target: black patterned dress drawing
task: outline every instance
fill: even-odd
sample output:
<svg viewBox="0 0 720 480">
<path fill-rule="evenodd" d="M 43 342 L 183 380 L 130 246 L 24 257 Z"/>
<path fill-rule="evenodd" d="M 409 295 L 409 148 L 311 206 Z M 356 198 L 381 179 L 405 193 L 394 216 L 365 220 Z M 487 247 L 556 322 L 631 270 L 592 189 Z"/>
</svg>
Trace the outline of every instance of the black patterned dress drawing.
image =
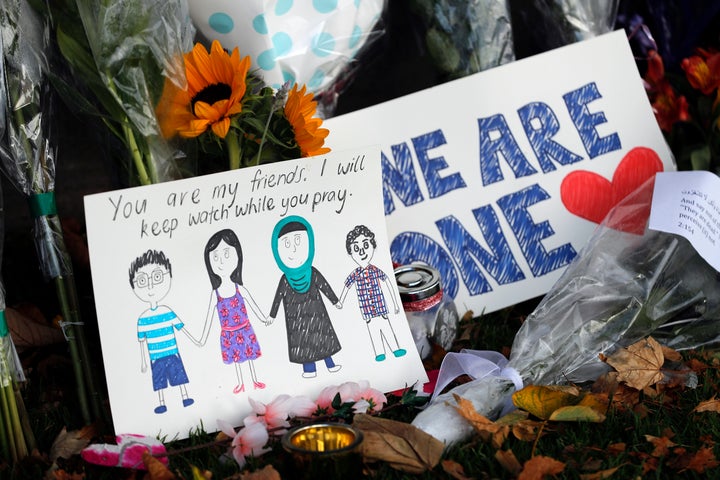
<svg viewBox="0 0 720 480">
<path fill-rule="evenodd" d="M 324 296 L 339 309 L 338 298 L 323 275 L 312 264 L 315 251 L 313 230 L 307 220 L 298 216 L 289 216 L 281 220 L 275 227 L 272 236 L 272 249 L 277 264 L 283 273 L 278 284 L 269 316 L 271 321 L 275 318 L 281 304 L 284 308 L 289 361 L 303 365 L 303 378 L 312 378 L 317 375 L 316 362 L 323 360 L 329 372 L 337 372 L 342 367 L 331 357 L 342 349 L 322 297 Z"/>
</svg>

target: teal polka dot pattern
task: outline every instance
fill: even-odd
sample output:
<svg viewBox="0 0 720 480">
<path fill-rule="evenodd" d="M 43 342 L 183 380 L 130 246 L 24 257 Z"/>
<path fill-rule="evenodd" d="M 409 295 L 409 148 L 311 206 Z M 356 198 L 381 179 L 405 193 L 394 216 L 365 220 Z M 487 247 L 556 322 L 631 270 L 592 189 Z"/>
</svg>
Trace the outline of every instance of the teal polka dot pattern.
<svg viewBox="0 0 720 480">
<path fill-rule="evenodd" d="M 228 33 L 232 31 L 234 27 L 234 23 L 231 17 L 225 13 L 220 12 L 216 12 L 209 16 L 208 21 L 212 29 L 218 32 L 223 34 Z"/>
<path fill-rule="evenodd" d="M 292 8 L 293 4 L 293 0 L 279 0 L 276 5 L 275 10 L 275 14 L 279 16 L 286 14 Z"/>
<path fill-rule="evenodd" d="M 324 32 L 318 35 L 313 39 L 312 44 L 312 52 L 319 57 L 325 57 L 329 55 L 333 52 L 335 45 L 335 40 L 331 34 Z"/>
<path fill-rule="evenodd" d="M 238 48 L 242 56 L 250 55 L 253 68 L 263 76 L 266 83 L 276 88 L 288 81 L 307 85 L 310 92 L 317 93 L 331 86 L 345 67 L 368 41 L 378 37 L 374 29 L 381 14 L 386 0 L 188 0 L 190 16 L 196 28 L 208 41 L 218 39 L 227 50 Z"/>
<path fill-rule="evenodd" d="M 259 34 L 264 35 L 268 34 L 268 29 L 264 14 L 260 14 L 255 17 L 252 22 L 253 29 Z"/>
<path fill-rule="evenodd" d="M 337 0 L 313 0 L 313 6 L 317 12 L 322 13 L 327 13 L 331 12 L 337 8 Z"/>
</svg>

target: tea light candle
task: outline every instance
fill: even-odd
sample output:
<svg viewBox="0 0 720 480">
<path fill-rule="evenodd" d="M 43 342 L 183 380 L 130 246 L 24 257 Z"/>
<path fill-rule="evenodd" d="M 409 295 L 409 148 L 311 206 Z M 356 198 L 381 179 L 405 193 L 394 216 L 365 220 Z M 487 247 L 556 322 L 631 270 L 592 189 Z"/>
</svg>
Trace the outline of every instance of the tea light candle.
<svg viewBox="0 0 720 480">
<path fill-rule="evenodd" d="M 283 448 L 292 455 L 297 471 L 302 472 L 309 478 L 316 474 L 333 474 L 333 478 L 355 478 L 360 476 L 362 471 L 362 465 L 360 456 L 357 451 L 363 439 L 362 432 L 347 424 L 333 423 L 321 423 L 301 426 L 287 432 L 282 439 Z"/>
</svg>

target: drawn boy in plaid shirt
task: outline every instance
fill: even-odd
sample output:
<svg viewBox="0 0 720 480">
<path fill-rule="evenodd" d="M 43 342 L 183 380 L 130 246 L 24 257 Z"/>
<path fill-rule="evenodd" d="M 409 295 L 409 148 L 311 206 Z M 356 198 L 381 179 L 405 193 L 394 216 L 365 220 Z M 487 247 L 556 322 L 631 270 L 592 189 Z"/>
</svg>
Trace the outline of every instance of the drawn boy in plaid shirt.
<svg viewBox="0 0 720 480">
<path fill-rule="evenodd" d="M 388 310 L 381 282 L 384 282 L 392 300 L 395 314 L 399 313 L 399 306 L 393 292 L 389 277 L 381 269 L 370 263 L 377 246 L 374 233 L 364 225 L 358 225 L 346 235 L 346 250 L 358 266 L 350 274 L 345 281 L 343 290 L 340 296 L 340 305 L 344 302 L 350 287 L 355 283 L 359 306 L 367 327 L 373 347 L 376 361 L 383 361 L 386 357 L 385 345 L 389 346 L 395 357 L 400 357 L 406 354 L 406 350 L 400 348 L 398 341 L 388 316 Z"/>
</svg>

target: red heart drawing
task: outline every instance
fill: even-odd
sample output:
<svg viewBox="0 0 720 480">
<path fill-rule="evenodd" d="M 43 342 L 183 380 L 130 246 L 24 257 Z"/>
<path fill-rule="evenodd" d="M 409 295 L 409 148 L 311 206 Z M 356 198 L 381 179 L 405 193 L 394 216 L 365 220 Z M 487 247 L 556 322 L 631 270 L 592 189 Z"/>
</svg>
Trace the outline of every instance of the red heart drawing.
<svg viewBox="0 0 720 480">
<path fill-rule="evenodd" d="M 580 217 L 596 223 L 601 223 L 611 209 L 624 198 L 657 173 L 663 171 L 663 164 L 656 152 L 650 148 L 642 147 L 635 147 L 626 154 L 616 168 L 611 181 L 594 172 L 579 170 L 571 172 L 563 179 L 560 189 L 561 199 L 567 210 Z M 644 229 L 644 223 L 639 224 L 648 218 L 650 205 L 648 203 L 646 218 L 623 224 L 620 229 L 640 234 Z"/>
</svg>

